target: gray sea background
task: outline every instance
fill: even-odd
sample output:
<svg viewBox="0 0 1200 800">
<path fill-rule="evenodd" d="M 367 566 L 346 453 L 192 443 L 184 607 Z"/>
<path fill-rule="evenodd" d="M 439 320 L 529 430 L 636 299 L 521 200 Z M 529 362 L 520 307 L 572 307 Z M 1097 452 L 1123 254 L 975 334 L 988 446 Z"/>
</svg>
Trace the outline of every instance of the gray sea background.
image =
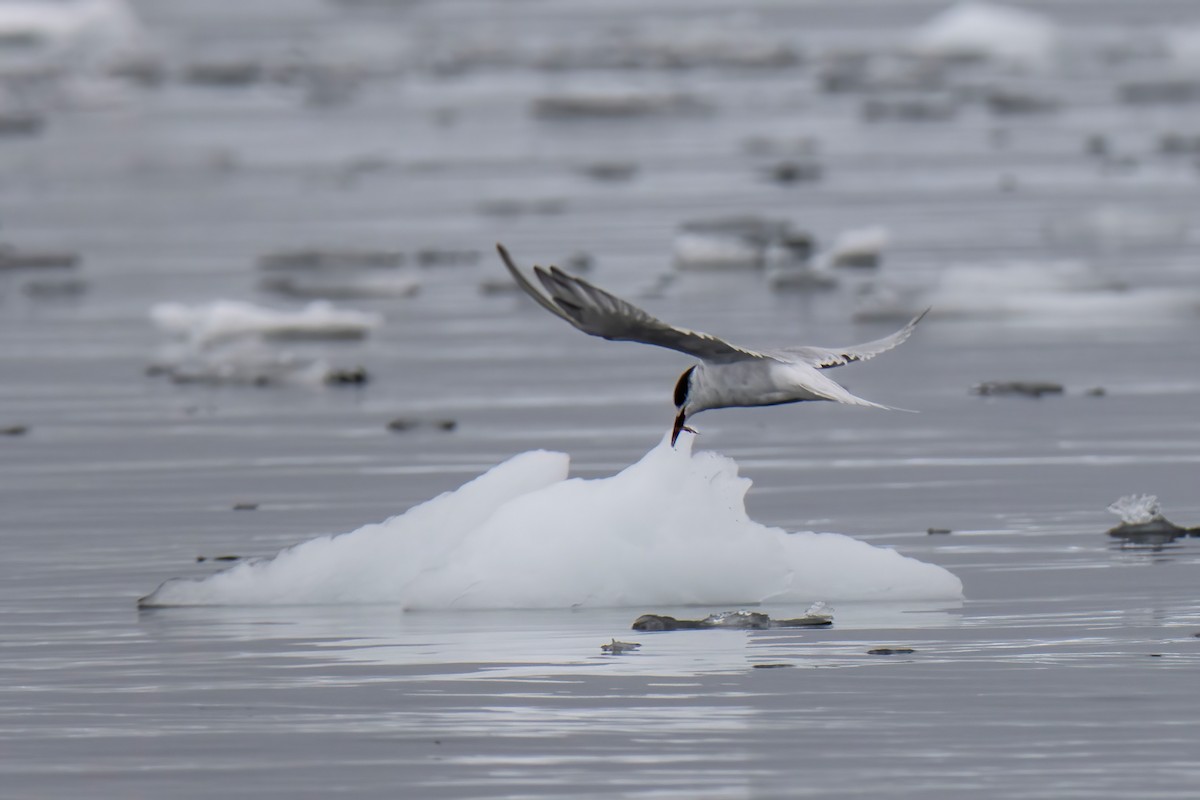
<svg viewBox="0 0 1200 800">
<path fill-rule="evenodd" d="M 1049 64 L 923 60 L 895 55 L 944 4 L 919 0 L 488 3 L 432 0 L 139 0 L 140 47 L 115 59 L 102 35 L 61 52 L 0 36 L 0 241 L 17 252 L 78 254 L 75 267 L 0 266 L 0 458 L 0 798 L 400 797 L 405 798 L 1192 798 L 1200 781 L 1198 539 L 1142 547 L 1110 538 L 1108 505 L 1124 494 L 1153 493 L 1178 525 L 1200 525 L 1200 68 L 1181 33 L 1200 31 L 1198 3 L 1056 0 L 1020 5 L 1053 21 L 1059 35 Z M 904 347 L 835 376 L 857 394 L 918 415 L 816 404 L 705 413 L 695 447 L 727 454 L 754 483 L 746 502 L 752 519 L 794 531 L 837 531 L 951 569 L 965 584 L 962 603 L 841 604 L 829 630 L 632 632 L 628 625 L 644 611 L 697 617 L 726 607 L 405 613 L 394 606 L 137 609 L 137 600 L 168 578 L 211 575 L 220 556 L 261 557 L 318 535 L 351 531 L 452 489 L 518 452 L 542 448 L 570 453 L 573 476 L 610 476 L 654 448 L 671 422 L 670 386 L 689 361 L 678 354 L 578 335 L 509 288 L 494 243 L 503 241 L 522 263 L 592 263 L 587 277 L 670 321 L 757 347 L 792 341 L 839 345 L 889 334 L 907 314 L 870 313 L 879 284 L 898 283 L 935 308 Z M 159 375 L 170 343 L 148 316 L 156 304 L 236 300 L 295 310 L 310 299 L 282 294 L 258 263 L 265 254 L 308 249 L 402 252 L 417 293 L 332 300 L 383 317 L 366 339 L 267 345 L 370 375 L 365 385 L 326 385 L 289 376 L 252 385 Z M 878 268 L 839 267 L 834 289 L 779 290 L 764 269 L 687 270 L 674 267 L 685 223 L 731 217 L 779 220 L 827 245 L 842 231 L 884 226 L 891 235 Z M 947 295 L 920 291 L 958 270 L 1013 270 L 1014 276 Z M 1040 397 L 972 395 L 980 381 L 1056 381 L 1064 393 Z M 642 642 L 640 652 L 613 657 L 599 651 L 612 637 Z M 1064 290 L 1035 276 L 1063 272 L 1093 281 Z"/>
</svg>

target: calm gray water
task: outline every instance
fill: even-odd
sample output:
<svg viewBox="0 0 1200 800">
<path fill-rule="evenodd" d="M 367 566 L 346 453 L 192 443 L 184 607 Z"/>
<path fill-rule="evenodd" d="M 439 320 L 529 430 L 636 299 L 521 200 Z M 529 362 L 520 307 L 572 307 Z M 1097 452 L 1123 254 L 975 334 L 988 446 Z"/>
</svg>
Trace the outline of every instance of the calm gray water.
<svg viewBox="0 0 1200 800">
<path fill-rule="evenodd" d="M 1042 72 L 963 66 L 956 88 L 906 90 L 901 96 L 967 97 L 950 120 L 867 120 L 863 102 L 897 90 L 823 91 L 837 52 L 881 53 L 942 6 L 935 3 L 512 3 L 259 0 L 239 8 L 193 0 L 156 0 L 137 7 L 155 42 L 161 82 L 62 79 L 18 93 L 46 119 L 41 133 L 0 138 L 0 240 L 18 247 L 80 252 L 75 291 L 38 291 L 57 276 L 0 270 L 0 427 L 27 426 L 26 434 L 0 436 L 0 797 L 597 797 L 680 798 L 891 797 L 1184 798 L 1196 794 L 1200 611 L 1196 585 L 1200 539 L 1152 549 L 1111 545 L 1106 505 L 1125 493 L 1156 493 L 1173 521 L 1200 526 L 1200 312 L 1114 301 L 1089 314 L 931 316 L 896 353 L 837 375 L 858 395 L 922 412 L 917 416 L 821 405 L 718 412 L 698 418 L 699 446 L 729 454 L 754 481 L 748 511 L 763 524 L 846 533 L 952 569 L 967 586 L 962 605 L 840 606 L 831 630 L 633 634 L 627 626 L 643 610 L 695 616 L 722 608 L 405 614 L 391 607 L 136 610 L 136 600 L 169 577 L 209 575 L 216 555 L 262 556 L 299 541 L 385 519 L 529 448 L 566 450 L 579 476 L 610 475 L 650 450 L 670 422 L 669 388 L 687 361 L 675 354 L 579 336 L 518 296 L 479 290 L 503 274 L 490 246 L 502 240 L 527 264 L 592 254 L 595 280 L 667 319 L 753 345 L 793 340 L 843 344 L 889 333 L 893 322 L 853 322 L 854 287 L 816 294 L 772 292 L 761 272 L 684 274 L 653 297 L 642 293 L 670 268 L 673 236 L 683 221 L 732 214 L 780 217 L 828 242 L 840 230 L 885 224 L 893 234 L 882 271 L 918 282 L 956 265 L 1075 259 L 1133 287 L 1197 292 L 1199 181 L 1195 152 L 1171 153 L 1163 137 L 1200 137 L 1200 104 L 1120 102 L 1121 86 L 1186 77 L 1162 52 L 1162 32 L 1200 17 L 1194 3 L 1038 3 L 1063 29 L 1061 62 Z M 144 373 L 165 342 L 147 318 L 154 303 L 241 299 L 282 307 L 298 304 L 260 289 L 259 255 L 302 247 L 471 250 L 477 263 L 420 268 L 416 297 L 338 301 L 386 317 L 366 341 L 286 345 L 371 374 L 365 387 L 179 385 Z M 651 115 L 597 119 L 540 118 L 536 100 L 600 87 L 691 99 Z M 979 398 L 967 390 L 992 378 L 1060 381 L 1063 396 Z M 1057 100 L 1057 110 L 1005 115 L 976 100 L 997 86 Z M 186 77 L 201 65 L 251 66 L 247 85 L 209 86 Z M 779 184 L 770 169 L 795 157 L 820 163 L 820 180 Z M 387 431 L 393 418 L 456 419 L 456 430 Z M 640 653 L 608 658 L 598 647 L 614 636 L 643 643 Z M 628 180 L 590 178 L 589 164 L 633 164 Z M 912 648 L 912 654 L 868 656 L 875 647 Z"/>
</svg>

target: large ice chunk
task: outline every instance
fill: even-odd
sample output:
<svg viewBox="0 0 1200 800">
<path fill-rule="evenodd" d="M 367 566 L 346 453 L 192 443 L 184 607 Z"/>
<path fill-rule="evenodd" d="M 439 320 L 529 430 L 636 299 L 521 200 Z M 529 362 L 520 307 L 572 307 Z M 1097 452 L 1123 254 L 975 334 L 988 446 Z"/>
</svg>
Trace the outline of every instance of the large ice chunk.
<svg viewBox="0 0 1200 800">
<path fill-rule="evenodd" d="M 684 435 L 675 449 L 664 440 L 636 463 L 609 478 L 567 479 L 568 456 L 538 450 L 513 457 L 453 492 L 445 493 L 394 518 L 341 535 L 321 537 L 284 550 L 272 559 L 244 563 L 203 580 L 170 580 L 140 602 L 142 606 L 281 604 L 391 603 L 408 609 L 601 607 L 605 606 L 742 605 L 763 602 L 809 602 L 813 600 L 959 599 L 963 588 L 959 579 L 944 569 L 834 533 L 790 533 L 748 519 L 743 500 L 751 481 L 738 476 L 735 461 L 713 452 L 691 453 L 691 436 Z"/>
</svg>

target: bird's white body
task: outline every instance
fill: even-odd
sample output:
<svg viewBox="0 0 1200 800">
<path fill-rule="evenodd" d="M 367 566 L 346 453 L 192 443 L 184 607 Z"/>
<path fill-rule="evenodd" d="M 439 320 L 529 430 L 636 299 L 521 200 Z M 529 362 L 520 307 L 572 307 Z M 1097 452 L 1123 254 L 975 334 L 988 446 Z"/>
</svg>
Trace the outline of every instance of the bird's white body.
<svg viewBox="0 0 1200 800">
<path fill-rule="evenodd" d="M 847 404 L 887 408 L 857 397 L 807 363 L 769 359 L 757 359 L 720 363 L 700 362 L 690 374 L 686 401 L 681 409 L 689 418 L 701 411 L 718 408 L 765 406 L 798 402 L 827 400 Z"/>
</svg>

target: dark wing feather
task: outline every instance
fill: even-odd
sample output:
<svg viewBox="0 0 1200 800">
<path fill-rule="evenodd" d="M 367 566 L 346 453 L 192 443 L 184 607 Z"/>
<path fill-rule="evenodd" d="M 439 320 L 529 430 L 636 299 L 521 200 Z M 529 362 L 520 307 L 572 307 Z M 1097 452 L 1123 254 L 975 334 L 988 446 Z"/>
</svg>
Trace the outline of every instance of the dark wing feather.
<svg viewBox="0 0 1200 800">
<path fill-rule="evenodd" d="M 498 244 L 497 249 L 506 266 L 519 286 L 545 308 L 587 334 L 615 341 L 633 341 L 671 349 L 708 361 L 726 361 L 767 357 L 760 353 L 739 348 L 711 335 L 675 327 L 661 321 L 639 308 L 581 279 L 552 266 L 548 270 L 535 266 L 534 273 L 546 292 L 540 291 L 520 272 L 504 247 Z"/>
</svg>

